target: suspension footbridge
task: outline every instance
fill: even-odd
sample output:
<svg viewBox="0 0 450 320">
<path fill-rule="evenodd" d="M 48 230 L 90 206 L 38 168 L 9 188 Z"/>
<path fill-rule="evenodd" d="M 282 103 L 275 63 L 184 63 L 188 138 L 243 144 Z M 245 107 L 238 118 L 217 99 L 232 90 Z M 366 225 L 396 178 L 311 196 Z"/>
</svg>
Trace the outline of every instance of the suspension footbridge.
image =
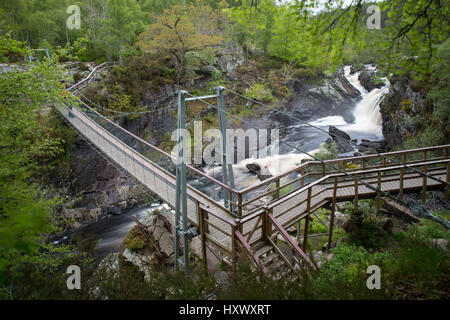
<svg viewBox="0 0 450 320">
<path fill-rule="evenodd" d="M 328 207 L 331 211 L 327 234 L 331 245 L 336 203 L 353 200 L 357 209 L 359 199 L 375 198 L 379 209 L 383 196 L 402 204 L 404 195 L 411 192 L 422 192 L 423 198 L 428 190 L 439 189 L 444 190 L 448 200 L 449 194 L 450 168 L 449 145 L 366 155 L 325 161 L 317 159 L 311 154 L 312 159 L 291 170 L 265 180 L 256 185 L 240 190 L 234 187 L 231 167 L 223 165 L 224 178 L 222 182 L 209 176 L 200 170 L 182 161 L 182 150 L 174 157 L 123 128 L 80 99 L 77 103 L 68 105 L 61 103 L 54 107 L 73 128 L 83 136 L 95 149 L 154 193 L 176 211 L 175 223 L 176 243 L 176 264 L 183 265 L 187 268 L 189 263 L 188 241 L 193 235 L 191 225 L 195 228 L 202 241 L 202 251 L 205 262 L 207 247 L 211 246 L 223 253 L 234 269 L 239 258 L 245 255 L 268 275 L 276 278 L 285 277 L 296 278 L 300 269 L 318 268 L 306 250 L 307 239 L 313 236 L 308 234 L 308 225 L 315 216 L 314 212 L 321 207 Z M 223 100 L 224 92 L 234 93 L 226 88 L 218 88 L 215 96 L 195 97 L 184 91 L 178 91 L 178 128 L 185 128 L 185 102 L 196 100 L 218 110 L 221 127 L 226 125 L 226 116 L 237 117 L 225 111 Z M 206 180 L 224 191 L 224 201 L 216 201 L 186 182 L 186 172 Z M 97 72 L 105 68 L 107 63 L 99 66 L 86 78 L 68 89 L 76 96 L 81 90 L 92 82 Z M 176 160 L 176 170 L 175 175 L 154 161 L 149 154 Z M 301 221 L 305 223 L 303 241 L 299 242 L 286 231 L 289 226 L 300 225 Z M 217 106 L 205 101 L 217 97 Z M 179 247 L 180 242 L 184 243 L 182 252 Z M 281 247 L 278 240 L 285 244 Z M 291 251 L 287 255 L 286 247 Z M 266 106 L 276 111 L 282 111 Z"/>
</svg>

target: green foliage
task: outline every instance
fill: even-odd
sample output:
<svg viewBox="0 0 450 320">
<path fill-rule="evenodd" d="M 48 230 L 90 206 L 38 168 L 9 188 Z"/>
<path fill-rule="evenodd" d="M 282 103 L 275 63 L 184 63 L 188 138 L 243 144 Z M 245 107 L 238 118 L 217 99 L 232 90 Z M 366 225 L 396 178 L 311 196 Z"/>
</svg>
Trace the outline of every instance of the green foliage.
<svg viewBox="0 0 450 320">
<path fill-rule="evenodd" d="M 306 67 L 300 68 L 295 71 L 295 77 L 301 80 L 311 83 L 315 83 L 319 81 L 321 79 L 322 75 L 319 69 L 311 66 L 310 67 Z"/>
<path fill-rule="evenodd" d="M 316 217 L 313 217 L 312 223 L 311 221 L 309 225 L 310 227 L 310 234 L 328 233 L 328 228 L 323 225 Z M 324 209 L 321 209 L 316 211 L 317 217 L 325 223 L 327 223 L 327 218 L 328 218 L 330 214 L 331 213 Z"/>
<path fill-rule="evenodd" d="M 194 5 L 177 5 L 165 10 L 162 15 L 158 16 L 155 23 L 148 26 L 147 30 L 140 35 L 138 45 L 148 52 L 152 54 L 171 58 L 176 67 L 177 73 L 177 81 L 183 80 L 186 72 L 186 60 L 190 52 L 197 52 L 210 46 L 220 44 L 221 38 L 217 32 L 217 12 L 212 8 L 199 2 Z M 208 52 L 205 56 L 208 57 Z"/>
<path fill-rule="evenodd" d="M 345 210 L 346 213 L 350 215 L 350 219 L 344 228 L 346 230 L 348 239 L 350 243 L 360 246 L 362 246 L 367 249 L 380 249 L 385 245 L 392 233 L 392 224 L 389 220 L 385 220 L 377 214 L 375 205 L 373 200 L 361 200 L 358 204 L 358 210 L 354 211 L 352 204 L 348 205 Z"/>
<path fill-rule="evenodd" d="M 29 51 L 22 42 L 17 41 L 11 38 L 9 34 L 6 36 L 0 36 L 0 62 L 3 63 L 12 62 L 16 62 L 20 59 L 26 59 L 29 54 Z"/>
<path fill-rule="evenodd" d="M 124 243 L 127 248 L 132 251 L 138 251 L 142 249 L 146 246 L 147 241 L 145 237 L 142 233 L 139 232 L 138 226 L 136 226 L 129 230 L 127 237 L 124 239 Z"/>
<path fill-rule="evenodd" d="M 379 265 L 383 271 L 384 261 L 386 257 L 386 253 L 371 253 L 362 247 L 351 245 L 340 244 L 335 248 L 330 251 L 333 253 L 333 259 L 326 263 L 317 277 L 311 281 L 311 288 L 316 299 L 379 299 L 392 298 L 392 294 L 389 294 L 390 284 L 383 281 L 382 284 L 383 290 L 371 290 L 367 289 L 366 282 L 368 276 L 366 272 L 367 267 L 371 265 Z"/>
<path fill-rule="evenodd" d="M 160 271 L 150 270 L 149 280 L 144 280 L 143 273 L 139 271 L 137 267 L 127 262 L 121 256 L 119 259 L 119 270 L 113 272 L 106 267 L 100 269 L 90 281 L 89 286 L 94 288 L 98 286 L 101 288 L 101 294 L 109 299 L 139 299 L 143 300 L 154 299 L 162 300 L 181 299 L 203 299 L 214 290 L 215 279 L 211 276 L 205 275 L 203 266 L 195 264 L 188 277 L 182 269 L 177 271 L 165 270 Z"/>
<path fill-rule="evenodd" d="M 325 142 L 320 145 L 320 147 L 319 151 L 314 154 L 315 157 L 321 160 L 328 160 L 337 158 L 338 154 L 337 148 L 335 143 L 333 140 L 333 142 L 329 144 Z"/>
<path fill-rule="evenodd" d="M 44 126 L 42 118 L 51 116 L 44 112 L 51 102 L 57 102 L 55 97 L 60 97 L 63 89 L 64 71 L 56 64 L 58 57 L 52 57 L 51 61 L 45 60 L 28 66 L 19 72 L 6 72 L 0 74 L 0 155 L 0 181 L 0 245 L 0 287 L 14 285 L 22 276 L 22 266 L 28 262 L 44 264 L 55 266 L 59 260 L 53 258 L 53 255 L 63 255 L 65 248 L 56 248 L 43 242 L 47 235 L 57 230 L 52 221 L 51 210 L 59 203 L 58 199 L 44 199 L 38 186 L 32 178 L 48 169 L 52 161 L 63 155 L 65 142 L 58 134 L 56 128 Z M 19 45 L 13 41 L 2 40 L 2 43 L 9 43 L 12 47 L 5 50 L 15 50 Z"/>
<path fill-rule="evenodd" d="M 421 148 L 425 147 L 434 146 L 441 144 L 445 142 L 445 135 L 441 128 L 429 126 L 425 128 L 425 129 L 414 136 L 409 136 L 403 145 L 405 150 L 406 149 Z"/>
<path fill-rule="evenodd" d="M 267 103 L 273 100 L 273 98 L 272 91 L 264 84 L 255 84 L 253 87 L 248 90 L 247 95 L 249 98 Z"/>
<path fill-rule="evenodd" d="M 433 65 L 432 80 L 435 84 L 435 87 L 429 93 L 428 97 L 433 100 L 436 106 L 433 113 L 433 118 L 438 122 L 443 125 L 448 134 L 450 129 L 449 125 L 450 115 L 450 85 L 449 87 L 450 79 L 450 38 L 449 38 L 439 46 L 435 57 L 436 61 Z"/>
</svg>

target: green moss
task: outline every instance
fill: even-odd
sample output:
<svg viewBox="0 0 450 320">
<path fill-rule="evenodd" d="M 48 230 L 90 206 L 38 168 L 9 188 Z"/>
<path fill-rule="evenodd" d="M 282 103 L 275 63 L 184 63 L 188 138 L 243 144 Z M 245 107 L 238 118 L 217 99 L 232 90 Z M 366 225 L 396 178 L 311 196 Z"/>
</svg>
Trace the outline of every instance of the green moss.
<svg viewBox="0 0 450 320">
<path fill-rule="evenodd" d="M 273 100 L 273 97 L 272 92 L 266 85 L 262 84 L 255 84 L 252 88 L 248 90 L 247 95 L 249 97 L 252 99 L 265 102 L 269 102 Z"/>
<path fill-rule="evenodd" d="M 129 231 L 127 236 L 124 241 L 125 247 L 132 251 L 138 251 L 143 249 L 146 245 L 147 241 L 145 237 L 139 231 L 137 226 L 135 226 Z"/>
</svg>

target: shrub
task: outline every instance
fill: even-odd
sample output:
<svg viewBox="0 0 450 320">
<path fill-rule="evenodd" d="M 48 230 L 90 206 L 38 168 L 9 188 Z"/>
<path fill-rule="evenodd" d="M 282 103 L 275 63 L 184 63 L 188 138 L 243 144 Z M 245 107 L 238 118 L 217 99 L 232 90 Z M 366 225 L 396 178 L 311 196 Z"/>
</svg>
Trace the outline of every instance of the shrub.
<svg viewBox="0 0 450 320">
<path fill-rule="evenodd" d="M 330 144 L 325 142 L 320 145 L 320 150 L 313 155 L 320 160 L 327 160 L 334 159 L 337 157 L 338 153 L 337 148 L 335 142 L 333 142 Z"/>
<path fill-rule="evenodd" d="M 265 103 L 269 102 L 273 100 L 273 96 L 271 90 L 268 88 L 263 84 L 255 84 L 252 88 L 248 90 L 247 95 L 249 97 L 252 99 L 265 102 Z"/>
<path fill-rule="evenodd" d="M 129 230 L 127 237 L 125 238 L 124 243 L 126 247 L 127 248 L 132 251 L 138 251 L 144 248 L 147 242 L 145 236 L 142 235 L 139 231 L 137 226 L 136 226 Z"/>
<path fill-rule="evenodd" d="M 301 80 L 305 81 L 309 83 L 314 83 L 318 81 L 322 76 L 322 75 L 319 69 L 315 68 L 316 67 L 305 66 L 295 71 L 295 77 Z"/>
</svg>

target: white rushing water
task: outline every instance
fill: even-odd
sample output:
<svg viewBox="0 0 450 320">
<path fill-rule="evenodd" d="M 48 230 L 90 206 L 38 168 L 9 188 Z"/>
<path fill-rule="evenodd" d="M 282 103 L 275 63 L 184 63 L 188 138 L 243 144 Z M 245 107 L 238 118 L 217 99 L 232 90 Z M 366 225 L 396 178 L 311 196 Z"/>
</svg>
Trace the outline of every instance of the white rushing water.
<svg viewBox="0 0 450 320">
<path fill-rule="evenodd" d="M 346 78 L 353 87 L 361 93 L 361 100 L 354 106 L 353 113 L 355 119 L 353 123 L 347 123 L 341 115 L 328 116 L 310 122 L 311 125 L 315 125 L 328 132 L 329 126 L 334 126 L 348 133 L 352 139 L 382 140 L 382 119 L 379 106 L 385 95 L 388 94 L 390 84 L 388 80 L 384 78 L 385 86 L 379 89 L 377 88 L 369 92 L 362 86 L 359 80 L 359 72 L 351 73 L 351 66 L 344 66 L 344 74 Z M 261 167 L 264 172 L 269 172 L 273 175 L 277 175 L 295 168 L 301 164 L 302 160 L 310 158 L 309 156 L 295 151 L 286 153 L 286 151 L 279 154 L 259 159 L 255 157 L 251 157 L 233 166 L 236 187 L 243 188 L 251 186 L 260 182 L 259 178 L 255 175 L 248 172 L 246 165 L 252 163 L 256 163 Z M 325 133 L 301 123 L 289 127 L 290 132 L 285 138 L 285 140 L 312 155 L 318 152 L 321 143 L 325 141 L 330 136 Z M 208 175 L 218 177 L 222 170 L 221 166 L 214 165 L 204 170 Z M 370 65 L 366 65 L 366 70 L 375 72 L 377 67 Z M 213 190 L 209 190 L 217 194 L 220 190 L 220 186 Z M 349 156 L 354 152 L 348 152 Z"/>
<path fill-rule="evenodd" d="M 389 92 L 390 82 L 384 77 L 385 86 L 380 89 L 376 88 L 370 92 L 363 88 L 358 79 L 359 73 L 350 74 L 351 67 L 347 65 L 344 69 L 346 79 L 362 94 L 362 100 L 357 104 L 353 113 L 355 117 L 355 123 L 343 126 L 341 129 L 347 132 L 352 136 L 352 133 L 358 134 L 366 134 L 373 135 L 379 140 L 383 139 L 382 128 L 382 116 L 380 112 L 380 103 L 384 97 Z"/>
</svg>

